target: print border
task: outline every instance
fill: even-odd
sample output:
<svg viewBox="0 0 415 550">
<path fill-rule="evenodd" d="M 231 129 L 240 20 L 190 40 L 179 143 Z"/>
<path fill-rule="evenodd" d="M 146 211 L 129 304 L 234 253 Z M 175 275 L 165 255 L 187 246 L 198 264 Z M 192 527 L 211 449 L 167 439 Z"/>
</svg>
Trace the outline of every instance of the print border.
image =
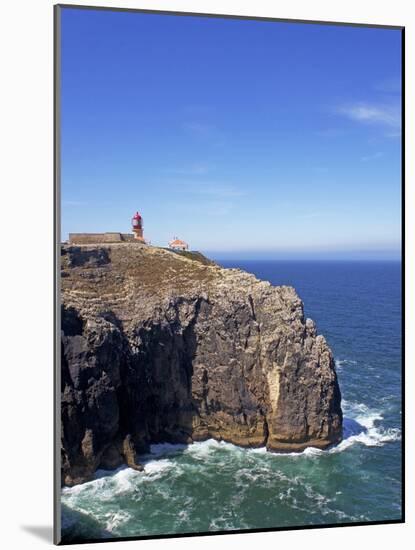
<svg viewBox="0 0 415 550">
<path fill-rule="evenodd" d="M 53 116 L 54 120 L 53 165 L 54 177 L 53 191 L 54 203 L 54 336 L 54 366 L 53 379 L 54 394 L 53 398 L 54 408 L 53 422 L 54 426 L 54 462 L 53 515 L 54 513 L 53 538 L 55 545 L 64 545 L 177 538 L 286 531 L 381 525 L 405 523 L 405 356 L 405 27 L 403 26 L 332 21 L 293 19 L 256 16 L 159 10 L 105 6 L 66 4 L 55 4 L 53 8 L 54 27 L 53 40 L 54 72 L 53 84 L 54 88 Z M 61 388 L 60 329 L 61 323 L 60 274 L 61 220 L 61 165 L 60 161 L 61 145 L 61 113 L 60 106 L 61 54 L 61 9 L 112 11 L 189 17 L 190 16 L 213 18 L 326 25 L 401 30 L 401 126 L 402 130 L 401 145 L 401 280 L 402 287 L 401 302 L 401 382 L 402 428 L 401 466 L 402 476 L 401 503 L 401 519 L 328 524 L 288 526 L 281 527 L 182 533 L 122 537 L 72 540 L 68 542 L 61 542 L 61 510 L 60 493 L 61 489 L 60 458 L 61 430 L 60 425 L 61 403 L 60 398 Z"/>
</svg>

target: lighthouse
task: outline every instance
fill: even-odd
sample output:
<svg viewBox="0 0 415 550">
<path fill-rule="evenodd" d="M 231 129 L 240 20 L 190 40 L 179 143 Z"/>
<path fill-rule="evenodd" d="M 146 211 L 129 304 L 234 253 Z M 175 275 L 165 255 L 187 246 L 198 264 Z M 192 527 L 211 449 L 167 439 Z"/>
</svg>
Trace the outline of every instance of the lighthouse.
<svg viewBox="0 0 415 550">
<path fill-rule="evenodd" d="M 132 219 L 132 231 L 134 232 L 134 236 L 135 240 L 145 243 L 145 241 L 143 235 L 143 220 L 141 215 L 137 212 L 136 212 Z"/>
</svg>

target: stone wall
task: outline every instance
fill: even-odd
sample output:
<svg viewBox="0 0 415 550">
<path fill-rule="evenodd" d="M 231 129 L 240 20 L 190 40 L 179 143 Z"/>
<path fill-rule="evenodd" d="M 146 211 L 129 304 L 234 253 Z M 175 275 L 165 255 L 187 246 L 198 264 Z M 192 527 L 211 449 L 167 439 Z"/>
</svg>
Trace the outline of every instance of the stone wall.
<svg viewBox="0 0 415 550">
<path fill-rule="evenodd" d="M 100 244 L 122 242 L 134 242 L 135 240 L 133 234 L 125 234 L 117 232 L 108 232 L 104 233 L 69 233 L 69 242 L 72 244 Z"/>
</svg>

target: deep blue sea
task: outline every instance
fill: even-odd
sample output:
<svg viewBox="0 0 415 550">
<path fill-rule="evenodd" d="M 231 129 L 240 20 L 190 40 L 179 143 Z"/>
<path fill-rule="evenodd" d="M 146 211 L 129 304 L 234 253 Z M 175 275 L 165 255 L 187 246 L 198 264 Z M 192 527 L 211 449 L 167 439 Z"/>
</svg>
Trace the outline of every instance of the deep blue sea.
<svg viewBox="0 0 415 550">
<path fill-rule="evenodd" d="M 344 417 L 344 439 L 338 446 L 326 451 L 311 449 L 295 454 L 271 454 L 262 449 L 246 450 L 212 440 L 187 446 L 155 445 L 143 460 L 145 472 L 137 472 L 125 467 L 115 472 L 98 471 L 96 480 L 71 488 L 63 488 L 63 534 L 85 537 L 135 536 L 237 529 L 269 528 L 369 521 L 399 520 L 401 516 L 401 268 L 400 262 L 302 261 L 219 261 L 225 267 L 239 267 L 273 284 L 294 286 L 304 303 L 305 315 L 315 320 L 319 332 L 324 334 L 334 353 L 341 388 Z"/>
</svg>

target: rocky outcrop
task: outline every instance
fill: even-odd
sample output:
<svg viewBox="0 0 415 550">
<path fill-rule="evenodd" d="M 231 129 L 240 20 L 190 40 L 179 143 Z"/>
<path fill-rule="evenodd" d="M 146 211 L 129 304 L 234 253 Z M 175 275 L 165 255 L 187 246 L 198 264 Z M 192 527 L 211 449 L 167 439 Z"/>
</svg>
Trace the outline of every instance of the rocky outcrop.
<svg viewBox="0 0 415 550">
<path fill-rule="evenodd" d="M 251 447 L 266 445 L 272 451 L 299 451 L 309 446 L 324 448 L 339 441 L 342 435 L 342 416 L 339 390 L 332 354 L 323 336 L 317 334 L 313 321 L 304 318 L 302 303 L 293 288 L 285 286 L 275 287 L 239 270 L 223 269 L 202 256 L 183 255 L 162 249 L 131 244 L 104 246 L 63 246 L 62 252 L 62 482 L 69 485 L 90 479 L 97 468 L 114 468 L 123 463 L 140 470 L 139 456 L 153 442 L 189 442 L 213 438 Z"/>
</svg>

